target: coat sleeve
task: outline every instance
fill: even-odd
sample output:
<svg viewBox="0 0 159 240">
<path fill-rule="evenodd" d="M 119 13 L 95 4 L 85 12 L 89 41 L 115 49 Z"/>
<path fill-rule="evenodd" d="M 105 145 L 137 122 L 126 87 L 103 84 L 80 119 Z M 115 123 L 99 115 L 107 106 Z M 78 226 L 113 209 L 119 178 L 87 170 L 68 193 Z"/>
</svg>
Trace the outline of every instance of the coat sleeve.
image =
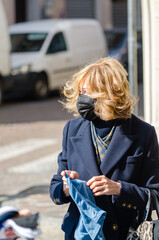
<svg viewBox="0 0 159 240">
<path fill-rule="evenodd" d="M 123 207 L 123 208 L 127 207 L 135 210 L 139 210 L 139 212 L 143 213 L 143 210 L 144 211 L 149 198 L 149 193 L 148 189 L 154 189 L 156 193 L 159 197 L 159 150 L 157 136 L 154 127 L 151 127 L 151 130 L 148 138 L 147 139 L 147 143 L 145 147 L 145 156 L 143 160 L 140 178 L 139 181 L 137 185 L 135 184 L 122 181 L 118 181 L 121 183 L 121 193 L 119 197 L 115 196 L 112 196 L 112 200 L 114 204 L 118 207 Z"/>
<path fill-rule="evenodd" d="M 64 195 L 63 188 L 63 183 L 61 173 L 63 170 L 67 170 L 68 169 L 67 162 L 67 141 L 69 125 L 69 123 L 68 121 L 64 128 L 63 133 L 62 151 L 58 156 L 58 169 L 57 174 L 54 175 L 51 180 L 50 187 L 50 196 L 52 200 L 55 204 L 59 205 L 70 202 L 71 198 Z"/>
</svg>

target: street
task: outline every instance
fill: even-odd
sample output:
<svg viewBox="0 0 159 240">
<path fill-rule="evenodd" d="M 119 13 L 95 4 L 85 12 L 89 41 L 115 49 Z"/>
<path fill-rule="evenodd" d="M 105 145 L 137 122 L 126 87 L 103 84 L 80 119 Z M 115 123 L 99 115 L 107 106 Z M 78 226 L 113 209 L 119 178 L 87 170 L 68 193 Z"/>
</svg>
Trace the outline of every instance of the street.
<svg viewBox="0 0 159 240">
<path fill-rule="evenodd" d="M 66 212 L 68 205 L 57 206 L 52 202 L 49 196 L 49 185 L 52 175 L 57 171 L 57 156 L 61 149 L 63 127 L 68 119 L 72 118 L 72 115 L 67 113 L 63 108 L 62 104 L 58 102 L 60 97 L 55 92 L 50 98 L 44 101 L 36 101 L 26 100 L 9 102 L 5 102 L 0 108 L 0 172 L 0 180 L 1 184 L 0 193 L 0 202 L 2 206 L 14 206 L 19 209 L 28 208 L 33 212 L 40 212 L 40 227 L 42 234 L 36 239 L 43 240 L 49 239 L 58 240 L 63 239 L 63 231 L 60 229 L 63 217 Z"/>
</svg>

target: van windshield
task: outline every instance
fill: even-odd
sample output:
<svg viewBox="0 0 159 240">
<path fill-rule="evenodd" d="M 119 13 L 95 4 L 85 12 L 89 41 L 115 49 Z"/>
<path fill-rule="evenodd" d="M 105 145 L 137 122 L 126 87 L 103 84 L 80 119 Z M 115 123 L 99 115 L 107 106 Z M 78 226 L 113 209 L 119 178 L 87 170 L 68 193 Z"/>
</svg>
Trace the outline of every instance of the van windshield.
<svg viewBox="0 0 159 240">
<path fill-rule="evenodd" d="M 19 34 L 12 34 L 10 35 L 11 39 L 11 52 L 35 52 L 40 51 L 40 50 L 42 46 L 44 41 L 45 41 L 47 34 L 48 33 L 26 33 L 22 34 L 17 33 Z"/>
</svg>

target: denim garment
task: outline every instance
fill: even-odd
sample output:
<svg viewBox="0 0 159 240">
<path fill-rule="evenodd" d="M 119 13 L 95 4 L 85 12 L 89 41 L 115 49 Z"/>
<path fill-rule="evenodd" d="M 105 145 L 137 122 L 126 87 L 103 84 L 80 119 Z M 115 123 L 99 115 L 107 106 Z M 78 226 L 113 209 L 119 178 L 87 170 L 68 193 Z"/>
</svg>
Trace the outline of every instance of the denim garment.
<svg viewBox="0 0 159 240">
<path fill-rule="evenodd" d="M 95 203 L 94 197 L 91 190 L 87 185 L 86 187 L 86 182 L 78 179 L 70 179 L 67 173 L 66 175 L 66 180 L 69 187 L 69 192 L 72 198 L 76 204 L 79 210 L 80 214 L 79 222 L 78 223 L 74 236 L 76 240 L 105 240 L 102 229 L 104 221 L 106 216 L 106 212 L 99 208 Z"/>
</svg>

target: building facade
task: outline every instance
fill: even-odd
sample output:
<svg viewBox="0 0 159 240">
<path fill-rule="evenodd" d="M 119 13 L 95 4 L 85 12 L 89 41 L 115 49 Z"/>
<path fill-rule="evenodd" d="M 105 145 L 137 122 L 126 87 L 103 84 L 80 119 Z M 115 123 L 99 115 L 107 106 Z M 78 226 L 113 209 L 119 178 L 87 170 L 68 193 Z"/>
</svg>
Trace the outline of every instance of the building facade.
<svg viewBox="0 0 159 240">
<path fill-rule="evenodd" d="M 119 28 L 127 28 L 127 0 L 22 0 L 3 0 L 4 6 L 6 10 L 9 25 L 14 24 L 12 23 L 27 21 L 31 21 L 48 18 L 93 18 L 98 19 L 101 23 L 104 29 Z M 141 7 L 140 0 L 137 0 L 137 21 L 138 27 L 141 27 Z"/>
</svg>

